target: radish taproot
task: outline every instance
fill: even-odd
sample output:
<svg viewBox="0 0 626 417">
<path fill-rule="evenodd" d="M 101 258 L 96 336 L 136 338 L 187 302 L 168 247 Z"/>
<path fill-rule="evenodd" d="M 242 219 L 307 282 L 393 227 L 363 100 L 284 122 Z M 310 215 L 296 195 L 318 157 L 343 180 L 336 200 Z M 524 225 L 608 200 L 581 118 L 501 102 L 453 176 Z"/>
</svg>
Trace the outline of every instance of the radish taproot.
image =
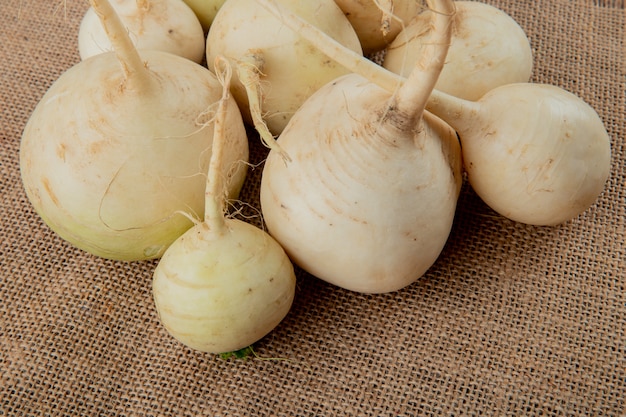
<svg viewBox="0 0 626 417">
<path fill-rule="evenodd" d="M 269 231 L 284 248 L 293 261 L 305 270 L 319 278 L 346 289 L 366 293 L 381 293 L 399 290 L 420 278 L 438 258 L 451 231 L 461 184 L 461 155 L 456 133 L 445 123 L 424 111 L 424 106 L 443 64 L 450 34 L 449 25 L 453 13 L 450 0 L 436 0 L 429 3 L 438 10 L 433 15 L 433 30 L 429 48 L 409 78 L 399 90 L 392 94 L 356 74 L 346 75 L 326 85 L 309 98 L 296 113 L 278 139 L 278 144 L 292 159 L 286 163 L 277 152 L 271 150 L 263 170 L 260 195 L 263 215 Z"/>
<path fill-rule="evenodd" d="M 295 293 L 296 280 L 293 265 L 279 244 L 269 235 L 257 227 L 238 219 L 224 216 L 223 147 L 227 139 L 225 134 L 229 101 L 228 83 L 230 79 L 230 67 L 220 59 L 214 66 L 224 83 L 224 96 L 216 115 L 212 155 L 207 178 L 205 212 L 204 221 L 197 224 L 178 239 L 167 249 L 154 271 L 153 284 L 153 297 L 162 324 L 172 336 L 190 348 L 205 352 L 220 353 L 237 351 L 254 343 L 274 329 L 289 312 Z"/>
<path fill-rule="evenodd" d="M 511 83 L 528 82 L 531 76 L 533 64 L 532 50 L 526 34 L 516 21 L 503 11 L 495 7 L 484 3 L 472 1 L 455 1 L 456 12 L 451 43 L 444 67 L 435 88 L 440 91 L 469 100 L 477 100 L 490 90 L 498 86 Z M 415 17 L 397 36 L 387 48 L 382 65 L 388 69 L 403 76 L 407 76 L 421 55 L 421 50 L 426 47 L 424 38 L 428 32 L 431 11 L 427 10 Z"/>
<path fill-rule="evenodd" d="M 34 110 L 23 132 L 20 147 L 20 164 L 22 179 L 27 195 L 35 209 L 52 230 L 74 245 L 98 256 L 129 261 L 159 257 L 165 248 L 193 224 L 185 215 L 201 218 L 204 208 L 204 174 L 208 165 L 213 134 L 211 115 L 222 94 L 222 87 L 215 75 L 205 68 L 187 59 L 162 51 L 143 51 L 140 57 L 111 5 L 105 0 L 92 0 L 92 5 L 104 19 L 116 52 L 101 54 L 80 62 L 62 74 L 48 90 Z M 248 145 L 245 127 L 236 103 L 232 101 L 229 116 L 228 142 L 224 164 L 224 175 L 232 176 L 229 195 L 236 197 L 243 183 L 248 155 Z"/>
<path fill-rule="evenodd" d="M 234 73 L 232 95 L 238 103 L 246 121 L 256 126 L 264 141 L 269 144 L 273 143 L 273 135 L 279 135 L 291 116 L 312 93 L 329 81 L 347 73 L 347 70 L 321 53 L 282 23 L 281 18 L 275 16 L 259 6 L 255 0 L 228 0 L 219 10 L 208 33 L 206 45 L 206 56 L 210 68 L 216 56 L 223 56 L 229 59 L 235 69 Z M 281 4 L 355 52 L 362 55 L 360 44 L 353 28 L 333 0 L 323 0 L 314 2 L 294 0 L 280 0 Z M 251 109 L 259 108 L 251 114 Z"/>
<path fill-rule="evenodd" d="M 111 0 L 111 4 L 126 28 L 133 42 L 138 49 L 152 49 L 164 51 L 185 57 L 197 63 L 201 63 L 204 57 L 205 49 L 205 39 L 202 27 L 197 17 L 188 5 L 181 0 Z M 79 28 L 78 43 L 80 57 L 84 60 L 92 56 L 113 50 L 108 34 L 94 8 L 90 6 L 84 15 Z"/>
<path fill-rule="evenodd" d="M 595 110 L 579 97 L 559 87 L 547 84 L 525 83 L 512 83 L 493 88 L 477 101 L 465 100 L 433 89 L 425 107 L 457 130 L 462 146 L 463 159 L 469 182 L 481 198 L 496 211 L 510 219 L 524 223 L 541 226 L 555 225 L 574 219 L 592 205 L 602 193 L 609 175 L 611 160 L 610 139 L 602 120 Z M 294 14 L 282 9 L 283 22 L 308 40 L 331 58 L 390 92 L 400 89 L 406 78 L 385 69 L 349 50 Z M 263 4 L 268 0 L 256 0 Z"/>
<path fill-rule="evenodd" d="M 335 0 L 354 28 L 360 40 L 364 55 L 368 55 L 385 49 L 411 20 L 424 8 L 422 2 L 417 0 Z"/>
</svg>

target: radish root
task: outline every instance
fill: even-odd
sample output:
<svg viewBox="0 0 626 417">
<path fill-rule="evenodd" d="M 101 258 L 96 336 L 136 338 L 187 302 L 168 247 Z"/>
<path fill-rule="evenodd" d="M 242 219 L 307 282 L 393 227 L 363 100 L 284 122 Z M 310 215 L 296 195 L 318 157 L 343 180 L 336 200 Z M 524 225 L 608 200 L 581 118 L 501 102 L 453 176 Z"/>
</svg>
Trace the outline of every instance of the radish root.
<svg viewBox="0 0 626 417">
<path fill-rule="evenodd" d="M 270 131 L 264 120 L 261 108 L 262 95 L 261 92 L 261 82 L 262 70 L 264 61 L 261 53 L 252 53 L 252 52 L 237 62 L 236 68 L 238 77 L 245 89 L 247 95 L 251 117 L 255 128 L 259 134 L 263 144 L 270 149 L 277 150 L 286 161 L 291 161 L 286 152 L 279 146 L 274 136 Z"/>
<path fill-rule="evenodd" d="M 218 103 L 218 107 L 214 121 L 214 131 L 212 149 L 212 154 L 209 165 L 205 195 L 205 212 L 204 219 L 216 233 L 222 232 L 225 226 L 224 215 L 225 210 L 226 190 L 221 172 L 221 167 L 223 163 L 223 150 L 225 143 L 225 123 L 230 96 L 230 85 L 232 77 L 232 68 L 227 60 L 222 57 L 217 57 L 215 61 L 215 70 L 218 80 L 223 87 L 223 94 Z"/>
</svg>

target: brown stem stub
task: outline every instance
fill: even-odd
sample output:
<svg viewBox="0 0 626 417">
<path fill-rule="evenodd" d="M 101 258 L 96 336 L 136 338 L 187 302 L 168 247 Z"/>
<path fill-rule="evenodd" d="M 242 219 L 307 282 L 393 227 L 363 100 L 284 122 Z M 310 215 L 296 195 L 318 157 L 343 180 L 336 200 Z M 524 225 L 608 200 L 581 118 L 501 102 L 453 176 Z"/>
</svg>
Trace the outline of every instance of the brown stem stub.
<svg viewBox="0 0 626 417">
<path fill-rule="evenodd" d="M 397 107 L 407 113 L 413 111 L 416 115 L 421 116 L 442 70 L 451 40 L 451 34 L 455 8 L 452 0 L 428 0 L 428 5 L 433 12 L 431 18 L 432 30 L 427 42 L 428 46 L 403 85 L 398 91 L 394 98 Z"/>
</svg>

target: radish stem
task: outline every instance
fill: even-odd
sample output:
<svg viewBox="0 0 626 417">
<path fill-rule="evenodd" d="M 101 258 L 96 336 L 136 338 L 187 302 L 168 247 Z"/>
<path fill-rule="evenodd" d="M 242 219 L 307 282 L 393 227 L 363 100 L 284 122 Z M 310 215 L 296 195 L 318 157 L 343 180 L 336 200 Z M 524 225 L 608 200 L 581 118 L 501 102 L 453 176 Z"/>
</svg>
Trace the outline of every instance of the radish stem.
<svg viewBox="0 0 626 417">
<path fill-rule="evenodd" d="M 281 18 L 281 22 L 294 31 L 303 38 L 310 42 L 320 51 L 352 72 L 359 74 L 388 91 L 393 93 L 405 79 L 383 68 L 359 54 L 351 50 L 335 40 L 319 29 L 288 9 L 277 4 L 271 0 L 256 0 L 258 4 L 278 18 Z"/>
<path fill-rule="evenodd" d="M 436 83 L 444 64 L 451 38 L 451 33 L 449 29 L 454 13 L 454 7 L 451 1 L 436 0 L 428 3 L 432 10 L 431 2 L 441 10 L 433 10 L 434 14 L 432 21 L 431 32 L 428 47 L 409 75 L 407 79 L 395 96 L 395 105 L 399 111 L 410 116 L 413 120 L 421 117 L 427 102 Z"/>
<path fill-rule="evenodd" d="M 224 184 L 222 176 L 223 152 L 225 137 L 225 123 L 228 109 L 227 108 L 230 96 L 230 83 L 232 76 L 232 68 L 225 59 L 218 57 L 215 61 L 216 76 L 223 87 L 223 94 L 218 104 L 217 110 L 214 119 L 214 130 L 212 148 L 212 155 L 209 164 L 205 194 L 205 212 L 204 219 L 215 233 L 221 233 L 225 228 L 224 213 L 225 207 Z"/>
<path fill-rule="evenodd" d="M 466 126 L 472 125 L 469 119 L 474 119 L 479 115 L 481 107 L 480 103 L 472 101 L 461 99 L 438 90 L 433 90 L 426 104 L 425 109 L 443 119 L 462 136 Z"/>
<path fill-rule="evenodd" d="M 374 0 L 375 5 L 377 6 L 382 13 L 381 20 L 381 32 L 386 36 L 390 32 L 391 22 L 392 18 L 396 16 L 393 15 L 393 0 Z"/>
<path fill-rule="evenodd" d="M 127 30 L 116 12 L 108 0 L 90 0 L 90 4 L 99 17 L 110 41 L 114 51 L 121 65 L 126 81 L 135 87 L 138 91 L 146 91 L 149 87 L 150 79 L 147 75 L 148 70 L 128 34 Z"/>
<path fill-rule="evenodd" d="M 238 61 L 236 68 L 238 77 L 245 89 L 249 104 L 250 115 L 254 126 L 258 133 L 263 144 L 270 149 L 274 149 L 280 153 L 287 162 L 290 158 L 279 146 L 264 120 L 261 107 L 261 96 L 260 87 L 263 62 L 262 54 L 257 54 L 252 52 Z"/>
</svg>

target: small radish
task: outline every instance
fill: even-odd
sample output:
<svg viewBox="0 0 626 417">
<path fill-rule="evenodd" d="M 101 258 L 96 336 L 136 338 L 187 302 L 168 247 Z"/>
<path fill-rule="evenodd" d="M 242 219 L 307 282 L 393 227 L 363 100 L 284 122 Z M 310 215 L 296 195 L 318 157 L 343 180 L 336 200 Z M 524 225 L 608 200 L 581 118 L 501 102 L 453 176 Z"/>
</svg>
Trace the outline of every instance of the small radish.
<svg viewBox="0 0 626 417">
<path fill-rule="evenodd" d="M 254 343 L 273 330 L 289 312 L 295 293 L 296 280 L 293 266 L 281 246 L 264 231 L 240 220 L 224 217 L 223 148 L 227 139 L 225 135 L 229 102 L 228 83 L 230 79 L 230 67 L 219 58 L 214 66 L 223 77 L 224 95 L 216 116 L 212 156 L 207 179 L 205 213 L 204 221 L 197 224 L 178 239 L 168 248 L 155 269 L 153 281 L 153 296 L 161 322 L 170 334 L 188 347 L 204 352 L 221 353 L 237 351 Z"/>
</svg>

